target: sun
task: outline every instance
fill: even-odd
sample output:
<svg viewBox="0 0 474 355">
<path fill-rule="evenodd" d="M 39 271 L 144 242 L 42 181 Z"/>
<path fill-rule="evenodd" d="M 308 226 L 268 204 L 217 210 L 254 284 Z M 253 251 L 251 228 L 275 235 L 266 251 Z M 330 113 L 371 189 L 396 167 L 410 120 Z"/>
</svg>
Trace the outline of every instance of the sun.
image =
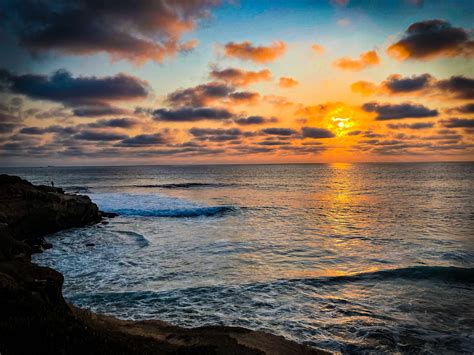
<svg viewBox="0 0 474 355">
<path fill-rule="evenodd" d="M 337 136 L 341 136 L 346 134 L 354 127 L 355 123 L 353 119 L 352 113 L 347 111 L 350 111 L 342 107 L 335 110 L 328 115 L 328 128 L 334 132 Z"/>
</svg>

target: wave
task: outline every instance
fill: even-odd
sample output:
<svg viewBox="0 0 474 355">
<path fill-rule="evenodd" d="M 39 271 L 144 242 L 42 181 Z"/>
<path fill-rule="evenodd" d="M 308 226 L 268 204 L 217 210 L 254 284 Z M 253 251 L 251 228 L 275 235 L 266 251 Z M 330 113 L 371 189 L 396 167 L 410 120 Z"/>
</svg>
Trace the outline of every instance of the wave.
<svg viewBox="0 0 474 355">
<path fill-rule="evenodd" d="M 182 217 L 189 217 L 212 216 L 220 215 L 222 214 L 238 210 L 234 207 L 228 206 L 215 206 L 213 207 L 202 207 L 183 209 L 167 209 L 145 210 L 131 208 L 115 209 L 112 211 L 120 215 L 134 216 L 149 217 L 173 217 L 177 218 Z"/>
<path fill-rule="evenodd" d="M 134 240 L 136 244 L 140 247 L 146 247 L 150 245 L 150 242 L 141 234 L 135 232 L 129 231 L 116 231 L 116 233 L 123 235 L 130 238 Z"/>
<path fill-rule="evenodd" d="M 349 275 L 336 276 L 332 277 L 309 278 L 286 280 L 281 281 L 301 282 L 310 285 L 332 283 L 339 283 L 363 281 L 387 281 L 399 279 L 412 280 L 438 280 L 448 282 L 474 283 L 474 268 L 467 268 L 448 266 L 414 266 L 404 268 L 392 269 Z"/>
<path fill-rule="evenodd" d="M 238 211 L 238 208 L 231 206 L 209 206 L 198 204 L 194 202 L 179 198 L 162 195 L 154 193 L 152 194 L 136 194 L 124 193 L 120 194 L 114 193 L 99 193 L 90 195 L 92 201 L 96 203 L 102 211 L 116 213 L 120 215 L 131 216 L 154 217 L 189 217 L 212 216 L 219 216 L 226 213 Z"/>
</svg>

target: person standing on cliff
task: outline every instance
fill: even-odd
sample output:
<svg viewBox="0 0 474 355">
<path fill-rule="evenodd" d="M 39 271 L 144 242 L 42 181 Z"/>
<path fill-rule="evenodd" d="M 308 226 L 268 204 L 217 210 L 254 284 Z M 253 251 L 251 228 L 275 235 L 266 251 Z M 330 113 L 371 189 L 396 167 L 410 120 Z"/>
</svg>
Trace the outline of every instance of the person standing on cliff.
<svg viewBox="0 0 474 355">
<path fill-rule="evenodd" d="M 54 182 L 52 180 L 51 183 L 52 188 L 54 188 Z"/>
</svg>

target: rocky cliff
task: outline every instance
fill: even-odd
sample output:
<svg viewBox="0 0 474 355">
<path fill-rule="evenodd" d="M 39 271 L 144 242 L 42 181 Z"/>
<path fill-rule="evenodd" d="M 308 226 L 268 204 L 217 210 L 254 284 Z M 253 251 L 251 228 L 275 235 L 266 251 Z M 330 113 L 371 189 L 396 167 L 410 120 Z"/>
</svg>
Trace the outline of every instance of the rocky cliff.
<svg viewBox="0 0 474 355">
<path fill-rule="evenodd" d="M 319 350 L 309 348 L 266 333 L 231 327 L 208 327 L 189 329 L 176 327 L 160 321 L 131 322 L 94 314 L 67 304 L 62 295 L 63 276 L 57 271 L 30 263 L 31 252 L 39 251 L 46 246 L 42 238 L 46 234 L 72 227 L 78 227 L 99 221 L 102 215 L 95 204 L 86 196 L 64 194 L 62 190 L 43 186 L 35 186 L 17 177 L 0 175 L 0 355 L 13 354 L 322 354 Z"/>
</svg>

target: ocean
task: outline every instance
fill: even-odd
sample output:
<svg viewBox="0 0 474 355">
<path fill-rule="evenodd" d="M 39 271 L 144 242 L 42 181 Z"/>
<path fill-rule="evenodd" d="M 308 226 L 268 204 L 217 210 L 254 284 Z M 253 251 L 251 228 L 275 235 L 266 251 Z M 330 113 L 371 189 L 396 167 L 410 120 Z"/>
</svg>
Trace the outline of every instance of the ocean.
<svg viewBox="0 0 474 355">
<path fill-rule="evenodd" d="M 69 192 L 87 194 L 103 211 L 116 212 L 119 216 L 99 225 L 63 231 L 47 238 L 54 248 L 33 256 L 34 262 L 57 269 L 65 275 L 64 293 L 67 300 L 80 307 L 126 319 L 159 319 L 183 326 L 228 325 L 264 330 L 298 342 L 341 353 L 474 353 L 474 163 L 376 163 L 368 164 L 165 166 L 5 168 L 1 172 L 23 177 L 34 183 L 48 184 L 52 181 Z"/>
</svg>

